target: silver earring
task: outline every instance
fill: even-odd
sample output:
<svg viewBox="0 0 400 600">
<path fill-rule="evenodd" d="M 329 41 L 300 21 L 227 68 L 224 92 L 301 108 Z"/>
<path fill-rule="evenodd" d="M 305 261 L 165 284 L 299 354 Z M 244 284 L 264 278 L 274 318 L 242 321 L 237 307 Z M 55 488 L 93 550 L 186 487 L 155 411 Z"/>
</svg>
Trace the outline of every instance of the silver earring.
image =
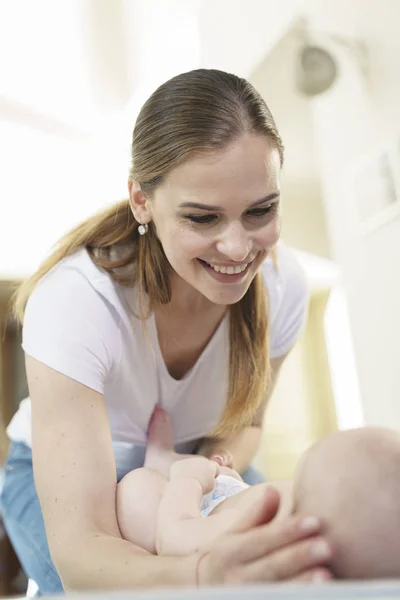
<svg viewBox="0 0 400 600">
<path fill-rule="evenodd" d="M 148 225 L 147 223 L 145 224 L 140 224 L 138 228 L 138 232 L 141 236 L 145 235 L 148 231 Z"/>
</svg>

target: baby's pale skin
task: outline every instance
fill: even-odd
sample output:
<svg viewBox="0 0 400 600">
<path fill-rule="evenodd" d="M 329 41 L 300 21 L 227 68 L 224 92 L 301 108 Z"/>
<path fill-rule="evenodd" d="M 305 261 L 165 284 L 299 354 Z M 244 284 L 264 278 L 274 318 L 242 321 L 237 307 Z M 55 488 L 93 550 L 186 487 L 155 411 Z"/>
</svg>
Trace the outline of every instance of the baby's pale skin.
<svg viewBox="0 0 400 600">
<path fill-rule="evenodd" d="M 215 484 L 215 479 L 220 473 L 241 479 L 234 469 L 219 465 L 216 461 L 200 456 L 195 456 L 178 460 L 171 465 L 169 480 L 162 474 L 159 466 L 165 464 L 165 454 L 172 452 L 170 432 L 165 432 L 171 426 L 165 412 L 157 409 L 149 426 L 148 437 L 149 441 L 145 467 L 132 471 L 125 476 L 118 485 L 117 494 L 117 514 L 121 534 L 127 540 L 155 554 L 180 556 L 207 552 L 215 541 L 225 532 L 231 530 L 246 510 L 264 494 L 269 484 L 263 483 L 248 488 L 226 499 L 216 506 L 206 519 L 200 514 L 200 507 L 203 496 L 212 490 Z M 291 512 L 291 482 L 282 481 L 271 484 L 281 493 L 281 504 L 276 518 L 281 518 Z"/>
</svg>

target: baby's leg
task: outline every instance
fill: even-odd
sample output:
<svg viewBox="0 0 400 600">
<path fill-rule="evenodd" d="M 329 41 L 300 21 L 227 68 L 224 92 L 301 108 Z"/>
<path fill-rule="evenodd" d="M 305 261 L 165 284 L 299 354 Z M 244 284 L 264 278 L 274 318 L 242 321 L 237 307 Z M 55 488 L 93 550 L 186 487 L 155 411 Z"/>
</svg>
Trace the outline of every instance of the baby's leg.
<svg viewBox="0 0 400 600">
<path fill-rule="evenodd" d="M 178 460 L 183 459 L 188 456 L 179 454 L 174 451 L 173 434 L 172 424 L 169 415 L 164 410 L 157 406 L 154 410 L 148 426 L 147 435 L 147 446 L 144 465 L 147 468 L 155 470 L 168 479 L 171 465 Z"/>
<path fill-rule="evenodd" d="M 130 472 L 123 478 L 117 486 L 116 506 L 118 523 L 122 537 L 127 540 L 154 554 L 156 553 L 156 534 L 158 509 L 166 484 L 166 479 L 156 471 L 144 467 Z"/>
<path fill-rule="evenodd" d="M 167 462 L 169 471 L 170 455 L 175 455 L 174 446 L 172 424 L 168 413 L 158 406 L 156 406 L 152 414 L 147 431 L 147 446 L 144 466 L 159 471 L 163 471 L 164 463 Z"/>
</svg>

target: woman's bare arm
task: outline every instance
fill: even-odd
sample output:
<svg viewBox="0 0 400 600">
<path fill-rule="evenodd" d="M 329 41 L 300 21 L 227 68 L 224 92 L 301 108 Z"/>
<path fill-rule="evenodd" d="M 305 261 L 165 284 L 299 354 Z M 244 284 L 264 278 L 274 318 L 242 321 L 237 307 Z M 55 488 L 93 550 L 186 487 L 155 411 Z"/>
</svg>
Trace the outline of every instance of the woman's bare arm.
<svg viewBox="0 0 400 600">
<path fill-rule="evenodd" d="M 115 506 L 116 484 L 116 472 L 107 413 L 104 401 L 100 394 L 64 376 L 32 358 L 27 356 L 26 364 L 32 404 L 33 454 L 35 480 L 43 512 L 51 555 L 62 580 L 63 585 L 67 590 L 135 588 L 172 585 L 177 586 L 194 585 L 196 558 L 192 556 L 181 559 L 154 556 L 121 538 L 117 523 Z"/>
</svg>

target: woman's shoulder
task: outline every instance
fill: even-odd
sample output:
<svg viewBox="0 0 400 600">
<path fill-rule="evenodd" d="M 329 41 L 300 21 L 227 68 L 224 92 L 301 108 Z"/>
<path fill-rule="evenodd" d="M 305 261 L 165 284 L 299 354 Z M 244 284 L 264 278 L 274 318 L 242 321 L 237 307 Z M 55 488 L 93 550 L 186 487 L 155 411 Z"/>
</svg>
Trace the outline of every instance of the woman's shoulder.
<svg viewBox="0 0 400 600">
<path fill-rule="evenodd" d="M 116 332 L 121 331 L 122 327 L 130 329 L 131 316 L 118 284 L 114 282 L 108 274 L 93 262 L 86 249 L 81 249 L 72 255 L 65 258 L 55 265 L 36 285 L 28 300 L 25 311 L 23 329 L 23 339 L 27 340 L 33 331 L 32 337 L 36 337 L 40 329 L 48 331 L 50 337 L 50 330 L 59 335 L 60 339 L 66 339 L 67 335 L 75 334 L 77 338 L 82 336 L 84 331 L 93 338 L 101 334 L 107 343 L 116 337 Z"/>
<path fill-rule="evenodd" d="M 123 310 L 117 293 L 109 276 L 95 265 L 85 249 L 80 251 L 62 260 L 39 281 L 29 298 L 26 308 L 22 333 L 24 350 L 27 354 L 69 377 L 102 393 L 105 380 L 119 360 L 121 352 L 121 323 L 123 319 Z"/>
<path fill-rule="evenodd" d="M 84 247 L 73 254 L 64 258 L 51 269 L 36 285 L 28 302 L 28 306 L 38 298 L 44 304 L 54 304 L 59 298 L 64 304 L 67 298 L 72 310 L 75 306 L 77 310 L 94 309 L 94 305 L 103 304 L 107 310 L 111 308 L 123 317 L 125 310 L 121 297 L 120 285 L 114 282 L 108 273 L 96 265 Z"/>
<path fill-rule="evenodd" d="M 91 258 L 86 248 L 82 248 L 59 261 L 38 283 L 36 287 L 51 286 L 56 282 L 63 280 L 67 282 L 68 278 L 79 280 L 93 287 L 111 287 L 112 283 L 110 278 L 107 273 L 98 267 Z"/>
</svg>

